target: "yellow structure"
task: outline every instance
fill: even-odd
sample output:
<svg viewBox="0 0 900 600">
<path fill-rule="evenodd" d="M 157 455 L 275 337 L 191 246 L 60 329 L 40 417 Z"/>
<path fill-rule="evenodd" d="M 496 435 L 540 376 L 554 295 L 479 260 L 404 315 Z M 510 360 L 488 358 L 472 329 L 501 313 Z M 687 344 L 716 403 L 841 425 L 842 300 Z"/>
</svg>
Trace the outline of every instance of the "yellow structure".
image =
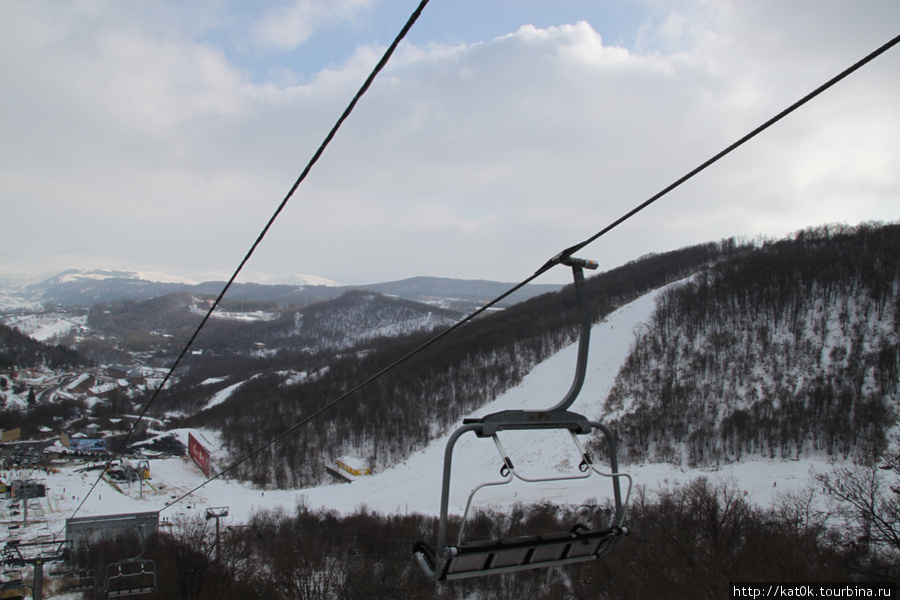
<svg viewBox="0 0 900 600">
<path fill-rule="evenodd" d="M 12 587 L 7 588 L 5 584 L 0 584 L 0 599 L 7 600 L 19 600 L 23 598 L 25 593 L 24 586 L 20 585 L 10 584 Z"/>
<path fill-rule="evenodd" d="M 20 572 L 15 571 L 5 571 L 0 577 L 0 599 L 16 600 L 24 597 L 25 592 Z"/>
<path fill-rule="evenodd" d="M 0 442 L 6 442 L 16 440 L 21 437 L 21 429 L 19 428 L 8 430 L 4 430 L 0 429 Z"/>
<path fill-rule="evenodd" d="M 336 462 L 338 467 L 351 474 L 355 476 L 371 475 L 371 469 L 367 467 L 361 465 L 357 465 L 357 469 L 351 466 L 344 461 L 348 459 L 338 459 Z"/>
</svg>

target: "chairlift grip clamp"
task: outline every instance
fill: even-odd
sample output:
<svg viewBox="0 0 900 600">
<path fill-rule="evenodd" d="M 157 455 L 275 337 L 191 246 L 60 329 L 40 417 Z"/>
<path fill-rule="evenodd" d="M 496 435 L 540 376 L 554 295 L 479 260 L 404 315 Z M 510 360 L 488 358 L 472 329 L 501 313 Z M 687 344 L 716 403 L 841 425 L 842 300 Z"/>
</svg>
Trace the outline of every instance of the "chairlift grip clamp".
<svg viewBox="0 0 900 600">
<path fill-rule="evenodd" d="M 570 256 L 565 256 L 559 259 L 560 264 L 574 268 L 583 268 L 591 270 L 595 270 L 599 267 L 599 263 L 595 260 L 589 259 L 578 258 Z"/>
</svg>

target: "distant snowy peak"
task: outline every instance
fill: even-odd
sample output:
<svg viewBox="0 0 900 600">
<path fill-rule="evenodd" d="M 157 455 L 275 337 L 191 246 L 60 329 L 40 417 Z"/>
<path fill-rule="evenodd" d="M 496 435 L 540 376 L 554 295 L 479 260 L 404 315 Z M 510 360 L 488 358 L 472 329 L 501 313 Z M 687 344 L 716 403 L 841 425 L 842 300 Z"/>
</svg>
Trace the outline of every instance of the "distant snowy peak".
<svg viewBox="0 0 900 600">
<path fill-rule="evenodd" d="M 256 283 L 271 285 L 292 285 L 300 287 L 317 286 L 338 287 L 342 285 L 339 282 L 319 276 L 299 273 L 293 273 L 276 276 L 257 276 L 252 280 Z"/>
<path fill-rule="evenodd" d="M 200 280 L 169 274 L 164 272 L 108 269 L 69 269 L 46 281 L 44 285 L 57 285 L 93 281 L 121 280 L 171 284 L 198 285 Z M 335 281 L 319 276 L 299 273 L 287 274 L 276 276 L 260 273 L 248 272 L 242 274 L 239 280 L 244 282 L 271 285 L 288 285 L 300 287 L 315 286 L 336 287 L 342 285 Z M 212 278 L 217 281 L 227 279 L 223 276 Z M 203 282 L 210 279 L 204 277 Z"/>
<path fill-rule="evenodd" d="M 100 269 L 85 270 L 81 269 L 70 269 L 49 280 L 48 283 L 62 284 L 90 280 L 100 280 L 121 279 L 163 283 L 172 283 L 192 285 L 198 283 L 191 279 L 159 272 Z"/>
</svg>

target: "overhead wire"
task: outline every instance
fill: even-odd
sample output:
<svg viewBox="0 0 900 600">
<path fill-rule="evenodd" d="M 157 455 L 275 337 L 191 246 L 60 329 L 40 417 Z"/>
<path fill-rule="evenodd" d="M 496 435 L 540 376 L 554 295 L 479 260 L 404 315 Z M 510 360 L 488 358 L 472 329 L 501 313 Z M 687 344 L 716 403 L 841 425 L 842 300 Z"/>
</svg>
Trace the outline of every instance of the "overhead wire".
<svg viewBox="0 0 900 600">
<path fill-rule="evenodd" d="M 341 395 L 305 417 L 272 439 L 243 456 L 225 468 L 181 496 L 167 506 L 168 508 L 198 491 L 209 483 L 232 471 L 251 458 L 279 441 L 399 366 L 472 320 L 536 279 L 551 268 L 617 227 L 675 189 L 729 154 L 876 58 L 900 42 L 900 35 L 894 38 L 838 74 L 704 162 L 613 222 L 583 241 L 567 248 L 548 261 L 533 274 L 454 324 L 427 340 Z"/>
<path fill-rule="evenodd" d="M 324 405 L 272 439 L 243 456 L 195 487 L 184 493 L 154 514 L 159 514 L 226 474 L 343 401 L 472 320 L 536 279 L 553 267 L 614 229 L 771 127 L 899 43 L 900 39 L 898 35 L 861 59 L 705 161 L 599 231 L 581 242 L 565 249 L 549 260 L 531 275 L 499 296 L 426 341 L 333 400 Z M 143 416 L 220 301 L 289 199 L 307 174 L 359 98 L 369 86 L 377 73 L 383 67 L 393 50 L 418 17 L 428 0 L 423 0 L 415 12 L 346 110 L 296 182 L 217 299 L 156 392 L 140 415 Z M 75 512 L 84 504 L 87 495 Z M 99 477 L 90 491 L 99 483 Z M 123 441 L 117 452 L 125 446 Z"/>
<path fill-rule="evenodd" d="M 298 188 L 308 175 L 338 131 L 350 115 L 361 98 L 369 89 L 377 76 L 385 67 L 399 45 L 419 18 L 429 0 L 421 0 L 418 5 L 382 56 L 317 149 L 274 212 L 189 339 L 157 388 L 145 405 L 118 447 L 113 453 L 98 477 L 70 517 L 74 518 L 102 479 L 103 475 L 112 462 L 123 449 L 152 405 L 166 385 L 205 325 L 224 297 L 227 292 Z"/>
<path fill-rule="evenodd" d="M 542 273 L 591 243 L 632 217 L 738 148 L 770 127 L 841 81 L 896 45 L 900 42 L 900 35 L 898 35 L 820 86 L 751 131 L 730 145 L 655 194 L 648 199 L 601 230 L 583 241 L 566 249 L 542 266 L 537 273 Z"/>
</svg>

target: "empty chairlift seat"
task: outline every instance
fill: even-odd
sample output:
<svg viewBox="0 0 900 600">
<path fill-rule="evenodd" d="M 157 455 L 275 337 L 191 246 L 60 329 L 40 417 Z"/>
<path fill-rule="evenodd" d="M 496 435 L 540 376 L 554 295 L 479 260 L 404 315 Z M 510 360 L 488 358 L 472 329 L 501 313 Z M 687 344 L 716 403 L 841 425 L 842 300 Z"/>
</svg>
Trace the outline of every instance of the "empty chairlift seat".
<svg viewBox="0 0 900 600">
<path fill-rule="evenodd" d="M 67 592 L 87 591 L 94 588 L 96 581 L 95 572 L 90 569 L 78 569 L 80 570 L 71 571 L 65 574 L 64 578 Z"/>
<path fill-rule="evenodd" d="M 559 404 L 545 410 L 511 410 L 494 413 L 478 419 L 467 419 L 449 438 L 445 452 L 441 503 L 437 545 L 433 548 L 421 540 L 413 548 L 414 557 L 424 572 L 432 579 L 440 581 L 527 569 L 535 569 L 596 559 L 612 550 L 630 532 L 624 521 L 632 485 L 631 476 L 618 472 L 615 438 L 605 425 L 568 410 L 581 390 L 585 378 L 591 325 L 589 313 L 583 298 L 583 268 L 596 268 L 596 263 L 564 256 L 555 261 L 572 267 L 581 321 L 581 326 L 575 378 L 569 391 Z M 576 524 L 566 531 L 552 533 L 482 541 L 463 541 L 465 524 L 475 495 L 482 487 L 508 484 L 515 478 L 526 483 L 552 482 L 587 478 L 597 474 L 611 482 L 614 513 L 608 526 L 594 529 Z M 462 435 L 469 432 L 493 440 L 500 454 L 502 480 L 483 483 L 470 492 L 460 526 L 457 543 L 448 544 L 448 512 L 452 461 L 455 444 Z M 534 431 L 551 429 L 568 431 L 581 457 L 578 473 L 532 479 L 517 471 L 497 434 L 502 431 Z M 609 472 L 597 467 L 578 437 L 600 432 L 608 442 Z M 621 483 L 622 478 L 628 484 L 623 498 Z"/>
<path fill-rule="evenodd" d="M 151 593 L 157 589 L 156 565 L 152 560 L 137 558 L 112 563 L 107 567 L 106 582 L 106 598 L 131 596 Z"/>
<path fill-rule="evenodd" d="M 444 477 L 437 545 L 435 550 L 423 542 L 418 542 L 414 548 L 414 554 L 420 566 L 429 577 L 436 580 L 448 580 L 587 561 L 595 559 L 611 551 L 630 532 L 625 523 L 626 509 L 631 487 L 631 476 L 618 472 L 615 443 L 611 433 L 605 426 L 568 411 L 560 411 L 545 413 L 533 411 L 503 411 L 473 422 L 467 422 L 451 436 L 445 454 Z M 475 495 L 482 487 L 510 483 L 514 477 L 527 483 L 549 482 L 588 478 L 596 474 L 611 480 L 614 512 L 610 526 L 593 529 L 577 523 L 566 531 L 544 534 L 480 541 L 463 541 L 464 527 Z M 552 428 L 568 429 L 582 457 L 579 474 L 532 479 L 518 473 L 496 434 L 504 430 L 543 430 Z M 470 493 L 456 544 L 448 544 L 449 473 L 451 468 L 453 447 L 462 434 L 470 431 L 481 437 L 493 437 L 501 456 L 503 480 L 480 485 Z M 602 432 L 607 439 L 610 459 L 610 473 L 599 469 L 576 436 L 590 433 L 596 430 Z M 626 480 L 627 488 L 623 499 L 620 477 Z"/>
</svg>

